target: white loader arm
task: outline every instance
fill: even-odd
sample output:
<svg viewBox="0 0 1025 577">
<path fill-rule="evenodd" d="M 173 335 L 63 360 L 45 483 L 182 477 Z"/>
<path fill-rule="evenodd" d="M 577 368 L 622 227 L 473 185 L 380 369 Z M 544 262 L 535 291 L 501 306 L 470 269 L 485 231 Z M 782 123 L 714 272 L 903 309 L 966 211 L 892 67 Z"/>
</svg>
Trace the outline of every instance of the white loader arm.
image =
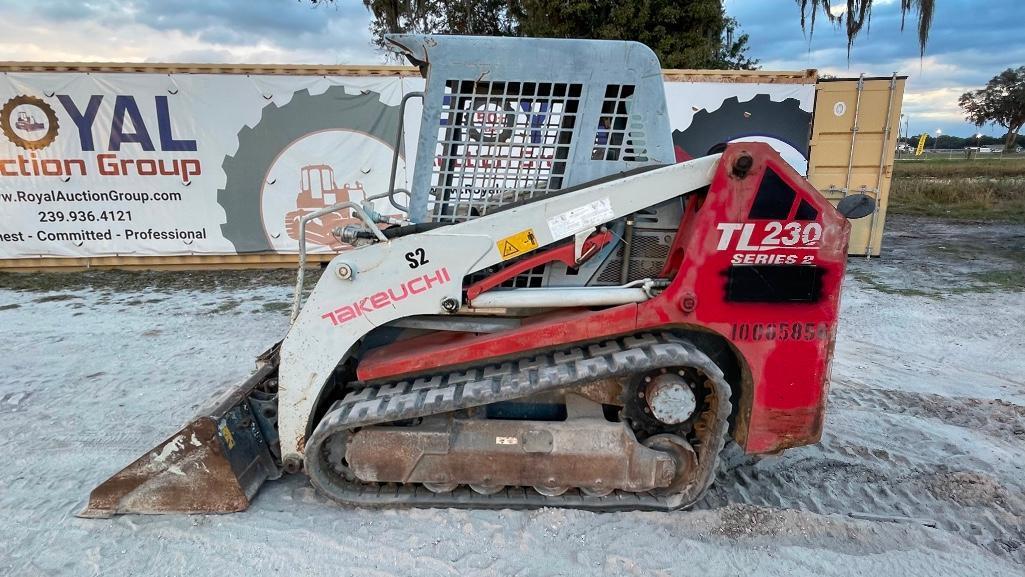
<svg viewBox="0 0 1025 577">
<path fill-rule="evenodd" d="M 337 255 L 328 265 L 283 342 L 280 351 L 278 421 L 282 460 L 286 470 L 299 470 L 311 417 L 330 374 L 353 352 L 361 339 L 376 327 L 404 317 L 453 312 L 461 302 L 463 277 L 522 253 L 502 255 L 502 240 L 530 231 L 538 249 L 569 237 L 577 237 L 578 251 L 584 233 L 589 233 L 597 226 L 709 185 L 721 155 L 713 155 L 640 173 L 534 201 L 479 218 L 354 249 Z"/>
</svg>

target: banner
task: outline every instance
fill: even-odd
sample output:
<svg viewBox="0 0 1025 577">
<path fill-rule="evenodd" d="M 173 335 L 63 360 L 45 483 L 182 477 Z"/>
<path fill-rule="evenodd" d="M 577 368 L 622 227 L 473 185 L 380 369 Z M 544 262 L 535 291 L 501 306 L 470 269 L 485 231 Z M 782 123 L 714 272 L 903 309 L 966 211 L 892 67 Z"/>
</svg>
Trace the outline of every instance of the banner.
<svg viewBox="0 0 1025 577">
<path fill-rule="evenodd" d="M 923 133 L 920 137 L 915 152 L 915 156 L 919 156 L 923 154 L 927 137 L 927 133 Z"/>
<path fill-rule="evenodd" d="M 387 191 L 402 94 L 424 88 L 421 78 L 392 76 L 315 76 L 53 72 L 9 72 L 0 79 L 0 258 L 234 254 L 297 251 L 299 217 L 344 200 L 357 201 Z M 710 153 L 724 141 L 759 140 L 770 142 L 802 173 L 806 171 L 814 84 L 667 83 L 666 89 L 678 161 Z M 336 214 L 310 223 L 308 237 L 310 252 L 332 252 L 342 248 L 329 232 L 354 219 L 352 214 Z M 405 112 L 405 147 L 399 154 L 396 187 L 407 187 L 406 160 L 414 158 L 420 117 L 419 102 L 413 99 Z M 376 200 L 375 209 L 390 215 L 397 211 L 386 200 Z"/>
</svg>

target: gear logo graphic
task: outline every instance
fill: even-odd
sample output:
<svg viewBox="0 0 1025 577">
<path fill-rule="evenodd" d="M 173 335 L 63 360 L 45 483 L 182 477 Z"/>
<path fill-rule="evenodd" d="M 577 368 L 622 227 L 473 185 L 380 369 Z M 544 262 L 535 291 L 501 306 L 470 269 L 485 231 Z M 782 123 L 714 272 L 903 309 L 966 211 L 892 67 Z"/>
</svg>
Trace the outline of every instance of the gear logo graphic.
<svg viewBox="0 0 1025 577">
<path fill-rule="evenodd" d="M 806 159 L 809 155 L 808 145 L 812 116 L 811 112 L 802 109 L 799 100 L 790 97 L 780 102 L 772 100 L 770 94 L 758 94 L 749 100 L 740 102 L 737 96 L 726 98 L 716 110 L 702 109 L 695 113 L 689 126 L 683 130 L 674 130 L 672 135 L 678 162 L 720 152 L 727 142 L 746 137 L 762 137 L 781 141 L 792 147 Z"/>
<path fill-rule="evenodd" d="M 399 124 L 399 106 L 382 103 L 380 94 L 369 90 L 350 94 L 343 85 L 334 85 L 318 95 L 306 89 L 295 92 L 287 103 L 281 105 L 270 103 L 263 108 L 260 119 L 255 125 L 242 127 L 238 134 L 238 147 L 234 154 L 225 156 L 222 166 L 225 176 L 225 186 L 217 191 L 217 201 L 225 211 L 225 221 L 221 226 L 222 235 L 234 245 L 236 253 L 273 252 L 284 249 L 283 239 L 297 236 L 298 216 L 315 209 L 348 199 L 358 201 L 364 197 L 363 185 L 376 190 L 386 185 L 392 149 Z M 290 152 L 302 149 L 305 142 L 312 150 L 323 144 L 320 154 L 300 155 L 294 170 L 299 170 L 300 194 L 296 197 L 294 187 L 282 185 L 277 193 L 268 184 L 269 170 L 278 165 L 291 165 L 283 160 Z M 311 244 L 340 248 L 329 231 L 340 223 L 327 218 L 312 222 L 307 239 Z M 367 155 L 384 163 L 365 175 L 353 158 L 371 147 L 381 147 L 380 151 Z M 290 172 L 280 174 L 283 183 L 295 174 Z M 384 185 L 371 186 L 374 179 L 383 179 Z M 293 240 L 287 243 L 289 249 L 298 244 Z"/>
<path fill-rule="evenodd" d="M 14 144 L 26 150 L 37 150 L 45 148 L 55 141 L 59 131 L 59 124 L 57 116 L 53 108 L 47 103 L 41 99 L 33 96 L 19 95 L 8 100 L 0 110 L 0 128 L 7 139 Z"/>
</svg>

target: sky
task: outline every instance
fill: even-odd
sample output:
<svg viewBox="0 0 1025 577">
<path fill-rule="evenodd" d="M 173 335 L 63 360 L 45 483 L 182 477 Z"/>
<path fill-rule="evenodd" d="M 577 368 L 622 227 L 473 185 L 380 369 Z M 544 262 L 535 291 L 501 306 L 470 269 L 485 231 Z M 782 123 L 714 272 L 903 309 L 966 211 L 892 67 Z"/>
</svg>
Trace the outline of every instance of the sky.
<svg viewBox="0 0 1025 577">
<path fill-rule="evenodd" d="M 924 57 L 920 56 L 915 13 L 909 14 L 903 34 L 900 30 L 900 0 L 874 0 L 870 30 L 863 30 L 857 39 L 848 60 L 846 34 L 835 29 L 821 14 L 811 38 L 801 30 L 799 9 L 793 0 L 725 0 L 726 11 L 739 21 L 744 32 L 750 35 L 750 56 L 759 59 L 762 68 L 768 70 L 816 68 L 820 73 L 846 77 L 860 74 L 889 76 L 894 72 L 908 77 L 902 110 L 908 121 L 911 135 L 941 129 L 945 135 L 969 136 L 977 132 L 997 136 L 1006 134 L 1006 129 L 987 125 L 980 129 L 965 121 L 958 104 L 958 97 L 966 91 L 983 88 L 987 81 L 1007 68 L 1025 66 L 1025 0 L 937 0 L 933 23 Z"/>
<path fill-rule="evenodd" d="M 0 58 L 17 61 L 207 62 L 220 63 L 343 64 L 381 64 L 386 58 L 370 44 L 369 14 L 360 0 L 340 0 L 333 6 L 317 7 L 291 0 L 0 0 Z M 763 70 L 818 69 L 820 73 L 844 77 L 866 74 L 887 77 L 895 71 L 909 77 L 903 107 L 912 134 L 942 130 L 944 134 L 969 136 L 978 130 L 965 121 L 956 101 L 962 92 L 983 87 L 986 81 L 1007 67 L 1025 66 L 1025 0 L 938 0 L 933 26 L 924 57 L 920 57 L 913 14 L 903 34 L 900 30 L 899 0 L 875 0 L 870 30 L 862 32 L 848 58 L 846 36 L 821 16 L 811 37 L 801 30 L 799 9 L 793 0 L 725 0 L 727 12 L 739 21 L 744 32 L 750 35 L 749 56 L 759 59 Z M 1003 135 L 1002 127 L 984 126 L 982 134 Z"/>
</svg>

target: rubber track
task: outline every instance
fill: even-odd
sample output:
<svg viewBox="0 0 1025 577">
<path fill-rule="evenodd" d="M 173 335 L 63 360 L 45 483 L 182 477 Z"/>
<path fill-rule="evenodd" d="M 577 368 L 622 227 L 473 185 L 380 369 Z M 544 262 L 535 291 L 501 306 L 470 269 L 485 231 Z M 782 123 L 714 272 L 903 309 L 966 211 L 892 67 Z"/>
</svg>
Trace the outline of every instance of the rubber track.
<svg viewBox="0 0 1025 577">
<path fill-rule="evenodd" d="M 731 409 L 730 388 L 717 365 L 689 341 L 666 332 L 625 337 L 451 373 L 365 388 L 336 402 L 311 434 L 306 447 L 306 471 L 314 485 L 328 496 L 343 503 L 359 505 L 476 508 L 511 508 L 566 507 L 605 511 L 626 510 L 672 510 L 692 505 L 700 498 L 713 480 L 719 452 L 725 441 Z M 437 494 L 417 484 L 368 484 L 347 482 L 327 467 L 323 459 L 326 442 L 332 435 L 361 427 L 468 408 L 573 386 L 608 377 L 621 377 L 666 367 L 692 366 L 702 371 L 713 387 L 717 400 L 714 426 L 704 437 L 711 440 L 696 447 L 699 466 L 695 480 L 684 492 L 666 496 L 618 491 L 604 497 L 592 497 L 574 489 L 555 497 L 543 496 L 529 488 L 509 487 L 494 495 L 481 495 L 464 486 L 449 493 Z"/>
</svg>

